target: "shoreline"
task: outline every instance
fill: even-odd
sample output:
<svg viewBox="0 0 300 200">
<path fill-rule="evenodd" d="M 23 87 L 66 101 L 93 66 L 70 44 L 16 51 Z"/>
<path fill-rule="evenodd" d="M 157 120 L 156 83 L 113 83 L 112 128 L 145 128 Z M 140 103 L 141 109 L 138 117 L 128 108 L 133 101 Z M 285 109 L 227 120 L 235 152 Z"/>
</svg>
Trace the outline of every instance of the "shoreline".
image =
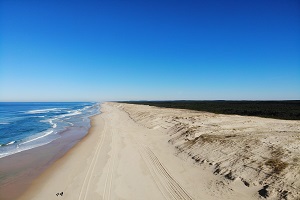
<svg viewBox="0 0 300 200">
<path fill-rule="evenodd" d="M 102 118 L 102 111 L 96 115 L 91 117 L 91 126 L 87 134 L 78 142 L 71 148 L 62 156 L 54 162 L 42 173 L 38 177 L 34 179 L 29 187 L 17 198 L 18 200 L 37 199 L 41 199 L 37 195 L 42 191 L 47 190 L 45 193 L 48 195 L 42 197 L 42 199 L 53 199 L 57 193 L 64 192 L 66 186 L 60 184 L 65 183 L 65 179 L 69 179 L 76 174 L 85 172 L 85 168 L 80 168 L 76 167 L 79 161 L 82 161 L 89 156 L 90 153 L 94 148 L 93 144 L 96 139 L 97 141 L 97 131 L 101 132 L 104 127 L 104 122 Z M 51 188 L 44 186 L 46 185 L 51 185 Z M 79 158 L 77 154 L 81 154 Z"/>
<path fill-rule="evenodd" d="M 85 134 L 80 133 L 80 128 L 68 128 L 60 134 L 60 138 L 49 143 L 41 146 L 23 151 L 0 158 L 1 165 L 0 166 L 0 200 L 6 200 L 15 199 L 19 197 L 29 188 L 31 184 L 49 168 L 56 162 L 63 157 L 77 145 L 82 140 L 87 137 L 92 126 L 91 126 Z M 99 113 L 94 116 L 90 117 L 91 122 L 89 123 L 91 124 L 94 117 L 102 113 Z M 69 132 L 72 132 L 72 135 L 69 135 Z"/>
</svg>

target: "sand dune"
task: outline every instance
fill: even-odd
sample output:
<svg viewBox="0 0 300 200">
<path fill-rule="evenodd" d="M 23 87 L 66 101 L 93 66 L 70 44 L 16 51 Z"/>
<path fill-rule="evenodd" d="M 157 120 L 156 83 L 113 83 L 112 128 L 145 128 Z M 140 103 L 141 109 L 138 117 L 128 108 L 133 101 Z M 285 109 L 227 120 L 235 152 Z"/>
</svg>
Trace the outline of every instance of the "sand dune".
<svg viewBox="0 0 300 200">
<path fill-rule="evenodd" d="M 215 174 L 221 175 L 228 179 L 227 181 L 222 181 L 221 185 L 230 189 L 236 182 L 241 182 L 248 188 L 240 187 L 241 191 L 248 191 L 252 190 L 257 191 L 248 197 L 251 198 L 266 197 L 270 199 L 293 199 L 300 198 L 300 125 L 300 121 L 291 121 L 232 115 L 219 115 L 210 113 L 185 110 L 161 108 L 139 105 L 122 104 L 118 106 L 128 113 L 134 121 L 150 129 L 160 130 L 169 136 L 168 142 L 176 147 L 178 156 L 188 161 L 197 165 L 211 165 Z M 213 183 L 215 188 L 219 187 L 218 182 Z"/>
<path fill-rule="evenodd" d="M 278 186 L 288 191 L 287 198 L 291 198 L 298 194 L 296 190 L 292 190 L 290 186 L 299 189 L 298 175 L 299 169 L 299 160 L 294 160 L 299 154 L 299 122 L 256 118 L 250 117 L 226 116 L 207 113 L 157 108 L 146 106 L 112 103 L 103 103 L 102 108 L 102 114 L 92 118 L 92 127 L 88 135 L 62 158 L 57 161 L 36 180 L 20 199 L 77 199 L 81 200 L 94 199 L 183 199 L 187 200 L 194 199 L 258 199 L 261 195 L 257 192 L 267 185 L 266 192 L 268 196 L 277 197 L 283 194 L 278 190 Z M 281 147 L 276 157 L 283 163 L 289 164 L 278 169 L 273 169 L 266 162 L 263 166 L 257 166 L 261 162 L 273 158 L 271 146 L 276 144 Z M 280 134 L 264 133 L 265 130 L 288 131 L 285 135 L 289 141 L 284 141 Z M 268 177 L 262 173 L 256 172 L 257 168 L 272 175 Z M 245 167 L 245 163 L 252 167 Z M 278 174 L 276 170 L 282 170 Z"/>
</svg>

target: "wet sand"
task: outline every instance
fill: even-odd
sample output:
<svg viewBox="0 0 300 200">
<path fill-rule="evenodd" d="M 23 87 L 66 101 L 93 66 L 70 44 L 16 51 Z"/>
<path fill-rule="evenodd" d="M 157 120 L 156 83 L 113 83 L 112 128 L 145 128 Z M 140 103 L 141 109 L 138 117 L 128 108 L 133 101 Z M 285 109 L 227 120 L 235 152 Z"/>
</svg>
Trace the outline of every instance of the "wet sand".
<svg viewBox="0 0 300 200">
<path fill-rule="evenodd" d="M 61 138 L 43 146 L 31 149 L 14 154 L 6 157 L 0 158 L 0 200 L 6 200 L 15 199 L 23 193 L 42 172 L 43 172 L 57 160 L 61 158 L 64 154 L 84 137 L 84 136 L 79 129 L 69 129 L 61 133 Z"/>
</svg>

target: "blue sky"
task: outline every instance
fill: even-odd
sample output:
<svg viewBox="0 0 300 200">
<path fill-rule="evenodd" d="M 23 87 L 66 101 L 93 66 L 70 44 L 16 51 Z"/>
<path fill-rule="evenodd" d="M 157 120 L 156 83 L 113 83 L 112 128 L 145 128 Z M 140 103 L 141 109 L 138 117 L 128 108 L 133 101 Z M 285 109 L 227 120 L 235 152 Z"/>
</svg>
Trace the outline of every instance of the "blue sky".
<svg viewBox="0 0 300 200">
<path fill-rule="evenodd" d="M 0 41 L 0 101 L 90 101 L 113 100 L 135 100 L 146 99 L 150 100 L 195 99 L 205 100 L 218 99 L 229 99 L 233 100 L 246 99 L 255 100 L 300 99 L 300 0 L 255 0 L 183 1 L 169 0 L 134 1 L 128 0 L 89 1 L 27 0 L 1 0 Z"/>
</svg>

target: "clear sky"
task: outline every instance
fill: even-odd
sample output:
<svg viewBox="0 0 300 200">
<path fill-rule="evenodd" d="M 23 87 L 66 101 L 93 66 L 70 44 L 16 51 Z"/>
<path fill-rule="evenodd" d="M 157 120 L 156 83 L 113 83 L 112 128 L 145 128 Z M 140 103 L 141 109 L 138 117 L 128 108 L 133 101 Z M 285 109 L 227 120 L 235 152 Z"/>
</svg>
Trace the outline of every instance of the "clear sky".
<svg viewBox="0 0 300 200">
<path fill-rule="evenodd" d="M 254 100 L 300 99 L 300 0 L 218 0 L 195 1 L 185 0 L 148 0 L 118 0 L 97 1 L 81 0 L 1 0 L 0 18 L 0 101 L 89 101 L 112 100 L 137 100 L 141 99 L 156 100 L 189 99 L 209 100 L 213 99 Z"/>
</svg>

